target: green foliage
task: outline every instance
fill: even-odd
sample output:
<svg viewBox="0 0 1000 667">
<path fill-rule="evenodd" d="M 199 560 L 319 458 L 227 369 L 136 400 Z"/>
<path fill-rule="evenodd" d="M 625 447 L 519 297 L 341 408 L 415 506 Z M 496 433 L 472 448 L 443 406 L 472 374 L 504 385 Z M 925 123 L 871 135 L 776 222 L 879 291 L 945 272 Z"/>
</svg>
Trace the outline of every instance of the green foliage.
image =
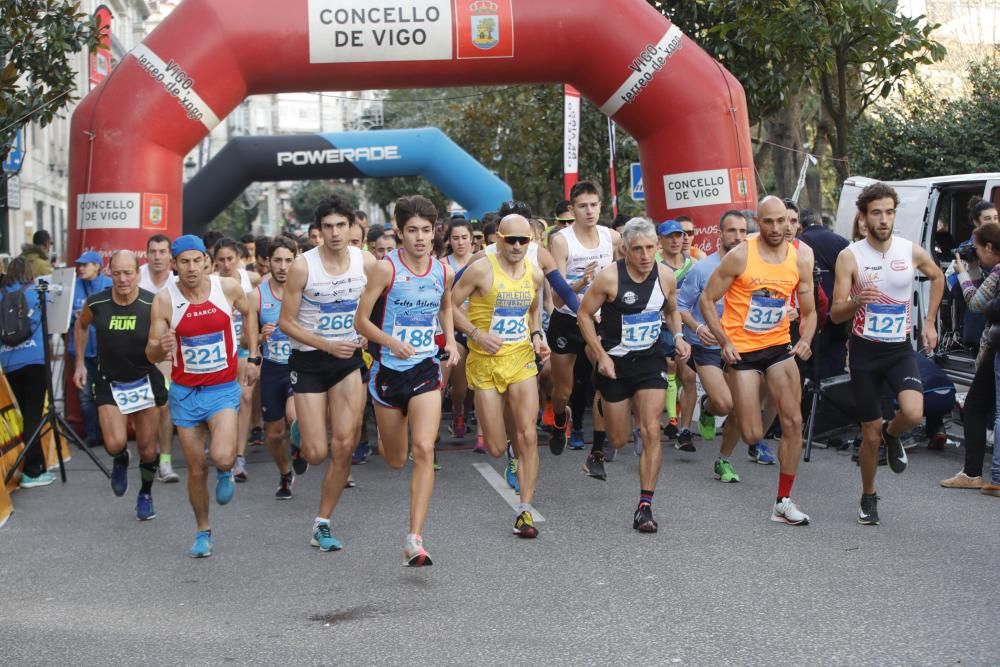
<svg viewBox="0 0 1000 667">
<path fill-rule="evenodd" d="M 964 97 L 943 96 L 939 89 L 926 81 L 909 87 L 900 104 L 877 109 L 859 124 L 851 146 L 851 169 L 856 173 L 883 180 L 898 180 L 942 175 L 996 171 L 998 162 L 995 148 L 1000 145 L 1000 48 L 992 56 L 971 65 L 966 77 L 972 93 Z"/>
<path fill-rule="evenodd" d="M 511 186 L 515 198 L 527 202 L 538 216 L 550 217 L 555 203 L 563 198 L 563 87 L 558 85 L 408 90 L 391 90 L 385 102 L 385 126 L 395 128 L 438 127 L 467 152 Z M 580 171 L 582 177 L 591 176 L 608 192 L 609 152 L 606 117 L 585 100 L 581 112 Z M 384 208 L 400 196 L 418 193 L 430 197 L 442 212 L 447 203 L 445 195 L 422 179 L 370 179 L 364 183 L 368 198 Z M 638 160 L 636 143 L 620 129 L 617 134 L 617 177 L 619 194 L 628 192 L 628 162 Z M 628 213 L 639 213 L 641 207 L 620 196 L 620 203 L 628 202 Z M 605 196 L 605 210 L 610 212 L 610 200 Z"/>
<path fill-rule="evenodd" d="M 244 199 L 241 195 L 234 201 L 209 224 L 208 228 L 219 232 L 226 236 L 236 239 L 251 231 L 254 222 L 257 218 L 259 210 L 258 204 L 246 209 L 242 204 Z"/>
<path fill-rule="evenodd" d="M 0 136 L 0 157 L 6 157 L 18 129 L 31 121 L 44 128 L 73 98 L 72 94 L 76 87 L 76 75 L 71 57 L 85 48 L 96 49 L 101 36 L 94 19 L 79 11 L 79 3 L 62 0 L 0 0 Z"/>
<path fill-rule="evenodd" d="M 322 199 L 335 195 L 345 199 L 354 209 L 358 208 L 360 199 L 358 191 L 353 187 L 345 183 L 336 181 L 306 181 L 299 184 L 292 196 L 290 202 L 295 218 L 300 225 L 307 225 L 314 221 L 315 210 Z"/>
</svg>

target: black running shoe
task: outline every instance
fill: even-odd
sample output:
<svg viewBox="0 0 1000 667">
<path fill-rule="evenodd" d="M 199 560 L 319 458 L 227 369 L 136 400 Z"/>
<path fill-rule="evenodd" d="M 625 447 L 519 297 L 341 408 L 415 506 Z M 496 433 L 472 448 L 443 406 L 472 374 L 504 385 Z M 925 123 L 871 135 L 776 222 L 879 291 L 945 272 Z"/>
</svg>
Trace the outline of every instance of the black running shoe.
<svg viewBox="0 0 1000 667">
<path fill-rule="evenodd" d="M 291 490 L 295 480 L 294 472 L 290 472 L 286 475 L 282 475 L 280 479 L 279 487 L 275 493 L 275 498 L 280 500 L 292 498 L 292 492 Z"/>
<path fill-rule="evenodd" d="M 663 429 L 663 433 L 666 438 L 670 440 L 676 440 L 679 434 L 678 428 L 678 424 L 676 419 L 670 419 Z"/>
<path fill-rule="evenodd" d="M 887 430 L 888 423 L 883 423 L 882 432 L 882 440 L 885 445 L 888 464 L 891 470 L 897 474 L 901 473 L 906 469 L 908 461 L 906 453 L 900 437 L 889 434 Z"/>
<path fill-rule="evenodd" d="M 633 528 L 643 533 L 656 533 L 658 529 L 658 524 L 653 518 L 650 503 L 641 503 L 635 512 L 633 522 Z"/>
<path fill-rule="evenodd" d="M 863 525 L 879 525 L 879 519 L 877 509 L 878 496 L 874 494 L 868 495 L 863 494 L 861 498 L 858 522 Z"/>
<path fill-rule="evenodd" d="M 300 448 L 293 447 L 292 452 L 292 461 L 291 461 L 293 470 L 296 475 L 303 475 L 307 470 L 309 466 L 307 461 L 303 455 Z"/>
<path fill-rule="evenodd" d="M 685 428 L 677 435 L 677 441 L 674 446 L 677 450 L 688 452 L 696 452 L 696 449 L 693 443 L 693 435 L 691 431 Z"/>
<path fill-rule="evenodd" d="M 550 432 L 548 445 L 551 453 L 554 455 L 561 455 L 565 448 L 567 439 L 566 434 L 566 426 L 561 427 L 553 426 L 549 430 Z"/>
<path fill-rule="evenodd" d="M 597 451 L 590 454 L 586 460 L 584 466 L 584 471 L 591 477 L 601 480 L 606 480 L 605 459 L 604 455 L 602 451 Z"/>
</svg>

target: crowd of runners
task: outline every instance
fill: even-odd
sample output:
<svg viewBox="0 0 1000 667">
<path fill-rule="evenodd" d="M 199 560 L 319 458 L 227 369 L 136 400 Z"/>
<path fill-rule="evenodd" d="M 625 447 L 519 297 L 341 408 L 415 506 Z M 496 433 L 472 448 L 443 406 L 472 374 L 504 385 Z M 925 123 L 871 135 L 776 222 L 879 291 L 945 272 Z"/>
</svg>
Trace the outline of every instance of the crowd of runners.
<svg viewBox="0 0 1000 667">
<path fill-rule="evenodd" d="M 306 241 L 286 232 L 269 240 L 154 236 L 148 240 L 145 265 L 130 251 L 113 252 L 107 269 L 114 286 L 89 298 L 75 326 L 79 342 L 96 328 L 99 368 L 95 377 L 78 364 L 75 382 L 93 383 L 106 450 L 114 457 L 111 490 L 121 497 L 128 487 L 127 417 L 134 421 L 141 482 L 136 508 L 138 519 L 153 519 L 152 481 L 178 481 L 171 465 L 171 432 L 176 429 L 187 466 L 186 478 L 197 531 L 191 557 L 211 556 L 209 472 L 214 469 L 216 503 L 225 505 L 248 478 L 244 455 L 248 443 L 265 444 L 277 469 L 275 499 L 292 498 L 295 478 L 314 466 L 324 478 L 308 539 L 322 552 L 343 548 L 331 525 L 340 495 L 352 482 L 351 467 L 375 453 L 394 469 L 411 461 L 409 525 L 404 544 L 404 563 L 421 567 L 432 563 L 421 536 L 433 492 L 443 403 L 451 406 L 450 432 L 478 452 L 506 458 L 506 481 L 520 496 L 512 531 L 520 538 L 537 538 L 532 503 L 540 478 L 538 444 L 547 445 L 557 466 L 565 448 L 584 449 L 583 412 L 593 409 L 592 445 L 583 469 L 592 479 L 607 480 L 606 462 L 629 443 L 639 456 L 639 494 L 632 520 L 637 532 L 657 532 L 652 506 L 663 459 L 661 441 L 687 452 L 696 450 L 692 424 L 705 441 L 715 437 L 717 420 L 725 417 L 713 472 L 720 482 L 739 482 L 733 455 L 741 440 L 751 461 L 778 468 L 774 498 L 767 501 L 771 520 L 793 526 L 809 525 L 810 517 L 791 499 L 802 448 L 802 363 L 810 358 L 819 319 L 850 323 L 849 366 L 862 430 L 860 524 L 879 524 L 875 479 L 881 447 L 893 472 L 902 472 L 908 462 L 899 436 L 922 419 L 922 389 L 911 343 L 914 271 L 929 279 L 931 296 L 919 343 L 927 353 L 936 346 L 935 323 L 944 282 L 941 270 L 921 247 L 892 234 L 897 193 L 881 183 L 866 187 L 856 204 L 868 235 L 839 253 L 829 306 L 817 313 L 813 250 L 795 237 L 797 215 L 777 197 L 765 197 L 754 214 L 731 209 L 720 217 L 717 252 L 707 255 L 691 245 L 695 225 L 688 217 L 659 223 L 633 217 L 619 231 L 600 224 L 601 192 L 593 182 L 580 181 L 549 221 L 537 219 L 522 202 L 507 202 L 475 226 L 461 217 L 442 226 L 433 203 L 418 195 L 397 200 L 391 225 L 374 225 L 336 196 L 320 203 Z M 879 408 L 882 388 L 888 386 L 898 405 L 894 418 L 885 421 Z M 776 452 L 766 444 L 765 434 L 776 417 L 781 439 Z"/>
</svg>

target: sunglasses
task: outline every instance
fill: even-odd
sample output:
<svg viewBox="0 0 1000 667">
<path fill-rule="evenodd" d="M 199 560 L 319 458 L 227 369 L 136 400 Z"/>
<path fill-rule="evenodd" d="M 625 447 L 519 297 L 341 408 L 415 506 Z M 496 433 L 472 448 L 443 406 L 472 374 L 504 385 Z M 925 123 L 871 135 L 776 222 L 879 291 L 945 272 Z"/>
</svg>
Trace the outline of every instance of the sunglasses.
<svg viewBox="0 0 1000 667">
<path fill-rule="evenodd" d="M 682 230 L 684 235 L 687 236 L 692 236 L 696 233 L 695 232 L 692 228 L 692 230 L 683 229 L 685 230 Z"/>
<path fill-rule="evenodd" d="M 528 245 L 532 241 L 532 237 L 528 236 L 505 235 L 501 233 L 497 233 L 499 238 L 509 245 Z"/>
</svg>

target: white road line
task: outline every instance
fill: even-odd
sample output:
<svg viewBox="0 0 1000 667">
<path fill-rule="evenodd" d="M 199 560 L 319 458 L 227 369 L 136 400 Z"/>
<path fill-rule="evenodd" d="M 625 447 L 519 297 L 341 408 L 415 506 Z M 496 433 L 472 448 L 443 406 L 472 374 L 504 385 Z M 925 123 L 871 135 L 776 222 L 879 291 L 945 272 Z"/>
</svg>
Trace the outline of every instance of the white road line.
<svg viewBox="0 0 1000 667">
<path fill-rule="evenodd" d="M 504 478 L 503 479 L 489 463 L 474 463 L 473 465 L 478 471 L 502 498 L 516 511 L 521 503 L 520 498 L 508 485 Z M 544 522 L 545 518 L 532 506 L 528 505 L 536 523 Z"/>
</svg>

